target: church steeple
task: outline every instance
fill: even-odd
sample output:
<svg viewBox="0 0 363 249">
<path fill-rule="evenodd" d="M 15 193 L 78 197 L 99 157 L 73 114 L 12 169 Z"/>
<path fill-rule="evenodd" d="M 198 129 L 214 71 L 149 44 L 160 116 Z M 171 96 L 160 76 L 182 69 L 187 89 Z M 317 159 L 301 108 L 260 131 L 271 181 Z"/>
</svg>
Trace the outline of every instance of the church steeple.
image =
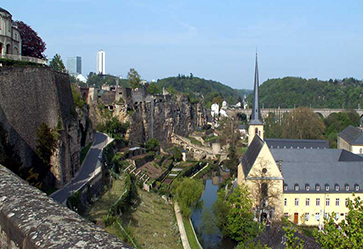
<svg viewBox="0 0 363 249">
<path fill-rule="evenodd" d="M 255 135 L 257 135 L 262 139 L 264 139 L 264 130 L 263 123 L 261 117 L 261 113 L 259 101 L 259 79 L 258 68 L 257 51 L 256 53 L 255 71 L 254 86 L 254 93 L 252 105 L 252 110 L 251 119 L 249 125 L 249 129 L 248 133 L 249 133 L 248 141 L 248 145 L 250 145 Z"/>
<path fill-rule="evenodd" d="M 261 115 L 259 101 L 259 79 L 258 68 L 258 64 L 257 51 L 256 53 L 255 71 L 254 86 L 254 95 L 252 105 L 252 113 L 251 117 L 250 124 L 263 124 L 261 120 Z"/>
</svg>

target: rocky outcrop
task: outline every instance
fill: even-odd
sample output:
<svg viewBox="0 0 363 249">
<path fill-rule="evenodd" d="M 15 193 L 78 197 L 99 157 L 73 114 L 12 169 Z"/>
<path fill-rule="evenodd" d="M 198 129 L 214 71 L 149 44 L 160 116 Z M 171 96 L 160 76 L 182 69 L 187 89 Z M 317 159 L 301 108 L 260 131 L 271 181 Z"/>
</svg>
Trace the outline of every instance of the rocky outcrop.
<svg viewBox="0 0 363 249">
<path fill-rule="evenodd" d="M 80 160 L 79 156 L 82 138 L 85 143 L 92 138 L 92 127 L 87 119 L 88 115 L 88 110 L 76 110 L 73 100 L 69 76 L 70 75 L 57 72 L 45 67 L 31 67 L 17 68 L 0 68 L 0 121 L 8 132 L 8 138 L 10 143 L 14 145 L 20 156 L 24 166 L 29 167 L 35 167 L 36 156 L 35 152 L 36 144 L 36 132 L 42 123 L 46 123 L 51 129 L 57 129 L 60 135 L 57 148 L 51 160 L 52 166 L 51 171 L 53 175 L 51 185 L 61 186 L 68 182 L 75 173 L 80 168 Z M 89 130 L 85 131 L 86 126 Z M 87 134 L 87 138 L 83 137 Z"/>
<path fill-rule="evenodd" d="M 168 95 L 159 95 L 155 96 L 152 96 L 141 102 L 134 105 L 134 111 L 132 115 L 132 123 L 130 127 L 130 132 L 129 137 L 133 139 L 130 142 L 135 144 L 144 142 L 149 139 L 154 138 L 158 139 L 162 143 L 169 143 L 172 139 L 172 134 L 177 134 L 181 136 L 187 136 L 195 130 L 199 126 L 203 126 L 206 121 L 206 111 L 200 103 L 192 104 L 189 100 L 187 96 L 180 95 L 176 96 Z"/>
</svg>

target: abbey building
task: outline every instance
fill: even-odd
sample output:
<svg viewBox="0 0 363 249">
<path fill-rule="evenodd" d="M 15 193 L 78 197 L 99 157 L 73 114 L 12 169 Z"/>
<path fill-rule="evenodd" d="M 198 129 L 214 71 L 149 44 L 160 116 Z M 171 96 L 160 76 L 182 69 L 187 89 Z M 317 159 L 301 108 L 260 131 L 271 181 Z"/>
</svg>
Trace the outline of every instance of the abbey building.
<svg viewBox="0 0 363 249">
<path fill-rule="evenodd" d="M 329 149 L 328 142 L 320 140 L 272 139 L 264 139 L 263 121 L 260 114 L 259 95 L 259 82 L 257 58 L 256 53 L 256 60 L 253 103 L 251 120 L 249 126 L 248 150 L 240 160 L 238 167 L 238 185 L 247 184 L 251 197 L 254 203 L 253 210 L 257 219 L 280 219 L 283 215 L 296 224 L 311 225 L 322 225 L 324 216 L 335 213 L 334 217 L 337 222 L 341 222 L 349 212 L 346 206 L 348 198 L 353 199 L 352 193 L 363 198 L 363 158 L 344 149 Z"/>
<path fill-rule="evenodd" d="M 10 55 L 21 55 L 22 42 L 19 30 L 18 29 L 14 24 L 12 19 L 12 15 L 6 10 L 2 8 L 0 8 L 0 58 L 1 56 Z"/>
</svg>

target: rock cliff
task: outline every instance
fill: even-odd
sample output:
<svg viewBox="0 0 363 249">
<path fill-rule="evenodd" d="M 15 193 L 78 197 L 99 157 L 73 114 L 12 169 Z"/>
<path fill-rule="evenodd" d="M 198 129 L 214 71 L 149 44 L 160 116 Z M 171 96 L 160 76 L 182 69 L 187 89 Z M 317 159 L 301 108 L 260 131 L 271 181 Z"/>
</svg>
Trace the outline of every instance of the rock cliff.
<svg viewBox="0 0 363 249">
<path fill-rule="evenodd" d="M 70 82 L 69 75 L 56 72 L 46 67 L 31 67 L 17 68 L 0 68 L 0 121 L 4 126 L 8 133 L 8 139 L 10 143 L 14 145 L 20 156 L 24 166 L 29 167 L 36 167 L 35 163 L 36 132 L 42 123 L 46 123 L 50 127 L 54 129 L 58 129 L 59 135 L 58 145 L 51 160 L 52 166 L 51 171 L 53 175 L 52 180 L 49 184 L 59 187 L 68 182 L 81 165 L 79 156 L 82 141 L 85 144 L 92 139 L 93 134 L 92 130 L 92 126 L 88 120 L 88 109 L 76 109 L 73 100 Z"/>
</svg>

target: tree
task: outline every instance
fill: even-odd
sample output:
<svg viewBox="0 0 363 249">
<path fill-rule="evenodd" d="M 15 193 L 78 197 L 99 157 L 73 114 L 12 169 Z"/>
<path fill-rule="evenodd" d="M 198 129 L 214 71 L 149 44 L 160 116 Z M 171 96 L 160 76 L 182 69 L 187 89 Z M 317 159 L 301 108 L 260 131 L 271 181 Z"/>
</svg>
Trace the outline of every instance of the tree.
<svg viewBox="0 0 363 249">
<path fill-rule="evenodd" d="M 252 206 L 252 202 L 249 196 L 249 192 L 247 186 L 242 185 L 235 188 L 228 198 L 223 189 L 218 194 L 218 199 L 213 205 L 213 211 L 216 216 L 218 226 L 221 228 L 223 235 L 228 237 L 238 242 L 246 242 L 252 237 L 256 236 L 259 230 L 258 225 L 253 219 L 253 215 L 251 212 Z"/>
<path fill-rule="evenodd" d="M 173 150 L 173 155 L 174 161 L 175 161 L 177 162 L 182 160 L 182 152 L 180 148 L 176 147 L 174 147 Z"/>
<path fill-rule="evenodd" d="M 152 83 L 148 85 L 147 90 L 148 93 L 155 95 L 160 93 L 160 90 L 158 86 L 155 82 L 152 82 Z"/>
<path fill-rule="evenodd" d="M 316 115 L 311 108 L 304 107 L 300 107 L 293 110 L 293 111 L 286 115 L 284 122 L 285 126 L 283 130 L 283 138 L 300 139 L 323 139 L 323 134 L 325 127 L 324 123 L 317 113 Z"/>
<path fill-rule="evenodd" d="M 58 54 L 56 54 L 49 63 L 49 66 L 53 69 L 60 72 L 65 72 L 66 69 L 65 68 L 64 64 L 60 55 Z"/>
<path fill-rule="evenodd" d="M 21 21 L 16 21 L 15 23 L 17 26 L 19 30 L 22 41 L 22 55 L 25 56 L 35 57 L 40 59 L 44 59 L 47 57 L 43 54 L 46 49 L 46 44 L 30 26 Z"/>
<path fill-rule="evenodd" d="M 152 139 L 147 140 L 145 144 L 145 147 L 147 151 L 158 151 L 160 147 L 160 145 L 157 139 L 156 138 L 152 138 Z"/>
<path fill-rule="evenodd" d="M 49 126 L 45 123 L 42 123 L 36 132 L 36 147 L 35 152 L 40 160 L 41 165 L 43 170 L 45 172 L 49 170 L 51 166 L 50 163 L 51 157 L 56 148 L 59 134 L 55 131 L 52 131 Z"/>
<path fill-rule="evenodd" d="M 130 83 L 132 88 L 138 88 L 142 85 L 140 85 L 141 80 L 140 76 L 137 71 L 133 68 L 132 67 L 128 73 L 127 77 Z"/>
<path fill-rule="evenodd" d="M 178 203 L 180 207 L 181 212 L 183 216 L 189 218 L 191 214 L 193 209 L 197 208 L 200 204 L 200 198 L 202 195 L 204 188 L 203 182 L 200 180 L 193 179 L 189 178 L 183 178 L 180 180 L 174 181 L 172 190 L 173 196 Z"/>
<path fill-rule="evenodd" d="M 330 214 L 328 219 L 324 217 L 324 225 L 322 231 L 314 231 L 314 236 L 319 244 L 324 248 L 330 249 L 331 248 L 339 248 L 343 249 L 358 248 L 363 248 L 363 203 L 360 198 L 361 197 L 357 197 L 353 200 L 348 199 L 348 202 L 347 206 L 349 210 L 347 217 L 338 226 L 335 222 L 335 213 Z"/>
</svg>

